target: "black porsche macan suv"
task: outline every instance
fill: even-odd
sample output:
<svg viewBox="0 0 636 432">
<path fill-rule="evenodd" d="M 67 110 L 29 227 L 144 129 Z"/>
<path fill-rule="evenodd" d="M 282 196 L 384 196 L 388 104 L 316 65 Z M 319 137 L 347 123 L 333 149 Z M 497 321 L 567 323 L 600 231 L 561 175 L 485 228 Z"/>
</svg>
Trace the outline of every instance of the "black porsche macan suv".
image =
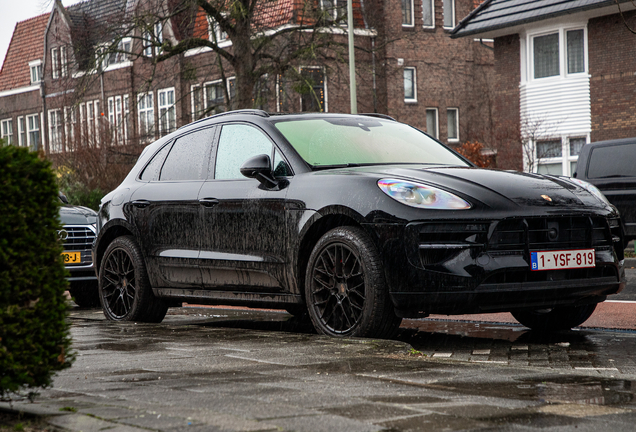
<svg viewBox="0 0 636 432">
<path fill-rule="evenodd" d="M 98 219 L 98 235 L 92 251 L 99 276 L 99 292 L 105 315 L 111 320 L 162 321 L 169 305 L 187 303 L 256 306 L 286 309 L 295 315 L 307 311 L 318 332 L 334 336 L 391 337 L 403 317 L 509 311 L 524 325 L 541 330 L 567 329 L 582 323 L 592 314 L 597 303 L 624 288 L 623 241 L 618 213 L 593 186 L 575 179 L 475 168 L 470 162 L 421 131 L 386 117 L 338 114 L 270 115 L 262 111 L 248 110 L 221 114 L 190 124 L 148 146 L 122 184 L 103 198 Z"/>
</svg>

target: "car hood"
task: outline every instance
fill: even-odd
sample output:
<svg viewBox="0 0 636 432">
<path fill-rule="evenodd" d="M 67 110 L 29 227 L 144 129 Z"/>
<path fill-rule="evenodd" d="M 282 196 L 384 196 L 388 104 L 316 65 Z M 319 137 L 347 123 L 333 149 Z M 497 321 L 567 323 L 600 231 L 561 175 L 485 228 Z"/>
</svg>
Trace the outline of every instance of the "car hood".
<svg viewBox="0 0 636 432">
<path fill-rule="evenodd" d="M 97 213 L 93 210 L 87 207 L 67 205 L 60 206 L 59 212 L 62 225 L 87 225 L 96 223 Z"/>
<path fill-rule="evenodd" d="M 393 177 L 423 182 L 456 192 L 461 196 L 478 200 L 489 206 L 496 206 L 503 199 L 522 207 L 558 207 L 577 208 L 590 207 L 608 209 L 608 206 L 586 190 L 562 177 L 548 176 L 537 174 L 466 167 L 443 167 L 397 166 L 390 166 L 357 168 L 384 178 Z"/>
</svg>

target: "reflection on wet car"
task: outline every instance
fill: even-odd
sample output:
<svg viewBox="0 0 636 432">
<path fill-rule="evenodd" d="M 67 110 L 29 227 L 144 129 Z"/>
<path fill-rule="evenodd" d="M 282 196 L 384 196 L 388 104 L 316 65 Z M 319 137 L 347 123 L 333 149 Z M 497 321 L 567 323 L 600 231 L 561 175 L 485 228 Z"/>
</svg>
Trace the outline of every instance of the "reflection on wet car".
<svg viewBox="0 0 636 432">
<path fill-rule="evenodd" d="M 255 109 L 221 114 L 190 124 L 148 146 L 122 184 L 103 198 L 98 217 L 98 233 L 93 252 L 99 278 L 99 294 L 107 319 L 161 322 L 169 306 L 187 303 L 252 306 L 285 309 L 298 316 L 307 313 L 317 332 L 334 336 L 392 337 L 403 317 L 509 311 L 523 324 L 536 330 L 563 330 L 583 323 L 593 312 L 597 303 L 624 288 L 623 239 L 619 214 L 593 185 L 565 177 L 480 169 L 423 132 L 384 116 L 329 114 L 273 115 Z"/>
</svg>

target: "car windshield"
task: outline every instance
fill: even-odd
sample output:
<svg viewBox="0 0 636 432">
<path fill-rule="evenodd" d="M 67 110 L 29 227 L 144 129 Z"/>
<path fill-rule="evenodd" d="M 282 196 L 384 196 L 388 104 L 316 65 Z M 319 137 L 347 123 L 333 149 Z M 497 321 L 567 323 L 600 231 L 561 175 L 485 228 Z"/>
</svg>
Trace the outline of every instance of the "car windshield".
<svg viewBox="0 0 636 432">
<path fill-rule="evenodd" d="M 469 166 L 465 161 L 430 137 L 414 128 L 394 121 L 372 118 L 350 117 L 334 117 L 330 118 L 285 120 L 276 122 L 275 125 L 305 161 L 316 168 L 322 167 L 383 164 L 423 164 Z"/>
</svg>

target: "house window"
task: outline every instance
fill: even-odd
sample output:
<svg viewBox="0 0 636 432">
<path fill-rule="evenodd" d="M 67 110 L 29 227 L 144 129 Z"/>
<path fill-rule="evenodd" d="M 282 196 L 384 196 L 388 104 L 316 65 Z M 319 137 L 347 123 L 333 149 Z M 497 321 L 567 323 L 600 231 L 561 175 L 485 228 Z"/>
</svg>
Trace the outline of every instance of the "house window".
<svg viewBox="0 0 636 432">
<path fill-rule="evenodd" d="M 28 130 L 27 128 L 28 146 L 33 149 L 37 151 L 39 145 L 40 137 L 40 122 L 38 114 L 35 114 L 27 116 L 27 122 Z"/>
<path fill-rule="evenodd" d="M 324 73 L 323 69 L 320 67 L 304 67 L 299 70 L 303 79 L 301 97 L 301 112 L 326 112 L 326 87 Z"/>
<path fill-rule="evenodd" d="M 114 142 L 120 144 L 124 144 L 128 136 L 128 116 L 129 112 L 128 99 L 128 95 L 109 97 L 108 102 L 109 122 L 111 126 L 111 130 Z"/>
<path fill-rule="evenodd" d="M 144 47 L 143 52 L 144 56 L 150 57 L 154 55 L 160 55 L 162 51 L 161 46 L 163 42 L 163 27 L 161 21 L 154 24 L 152 33 L 150 32 L 144 32 L 143 37 Z"/>
<path fill-rule="evenodd" d="M 22 116 L 17 118 L 18 126 L 18 146 L 23 147 L 27 146 L 27 139 L 26 124 L 25 117 Z"/>
<path fill-rule="evenodd" d="M 559 33 L 554 33 L 552 34 L 535 37 L 533 41 L 534 65 L 534 78 L 541 78 L 560 75 L 559 58 Z"/>
<path fill-rule="evenodd" d="M 65 46 L 60 47 L 51 49 L 52 73 L 52 78 L 56 79 L 67 76 L 68 72 L 67 51 Z"/>
<path fill-rule="evenodd" d="M 437 108 L 428 108 L 426 111 L 426 132 L 431 136 L 437 139 L 439 137 L 438 130 L 438 112 Z"/>
<path fill-rule="evenodd" d="M 414 5 L 413 0 L 402 0 L 402 27 L 414 27 L 414 19 L 413 15 L 414 9 Z"/>
<path fill-rule="evenodd" d="M 204 112 L 203 101 L 203 97 L 201 85 L 197 84 L 191 86 L 191 104 L 192 122 L 202 117 Z"/>
<path fill-rule="evenodd" d="M 447 108 L 447 134 L 449 142 L 455 142 L 459 141 L 459 112 L 458 108 Z"/>
<path fill-rule="evenodd" d="M 175 91 L 173 87 L 168 89 L 163 89 L 158 91 L 159 126 L 160 135 L 164 135 L 176 130 L 176 118 L 175 95 Z"/>
<path fill-rule="evenodd" d="M 444 25 L 443 23 L 444 28 L 450 29 L 454 28 L 455 24 L 455 4 L 454 0 L 443 0 L 443 9 Z"/>
<path fill-rule="evenodd" d="M 63 47 L 60 47 L 60 61 L 61 67 L 60 71 L 62 77 L 66 77 L 68 74 L 68 63 L 67 50 L 65 46 L 61 46 Z"/>
<path fill-rule="evenodd" d="M 269 84 L 268 75 L 262 75 L 257 82 L 254 90 L 253 105 L 255 108 L 264 110 L 268 112 L 269 106 L 268 102 L 269 94 Z"/>
<path fill-rule="evenodd" d="M 326 12 L 326 17 L 328 21 L 333 21 L 337 20 L 346 21 L 347 15 L 347 0 L 320 0 L 321 9 Z"/>
<path fill-rule="evenodd" d="M 544 174 L 563 175 L 563 158 L 562 160 L 563 150 L 561 139 L 552 139 L 550 140 L 546 140 L 536 141 L 537 173 Z"/>
<path fill-rule="evenodd" d="M 417 101 L 416 82 L 416 69 L 412 67 L 405 67 L 404 70 L 404 98 L 405 102 L 413 102 Z"/>
<path fill-rule="evenodd" d="M 105 65 L 111 65 L 125 63 L 130 60 L 130 55 L 132 47 L 132 38 L 124 38 L 118 42 L 115 52 L 107 53 L 105 61 Z"/>
<path fill-rule="evenodd" d="M 86 102 L 86 138 L 88 143 L 91 144 L 95 136 L 96 114 L 94 107 L 93 102 Z"/>
<path fill-rule="evenodd" d="M 6 119 L 0 121 L 0 139 L 4 139 L 6 143 L 10 145 L 13 144 L 13 128 L 12 119 Z"/>
<path fill-rule="evenodd" d="M 60 153 L 63 149 L 63 140 L 62 131 L 63 129 L 62 114 L 60 109 L 56 109 L 52 110 L 49 110 L 49 133 L 50 151 L 53 153 Z"/>
<path fill-rule="evenodd" d="M 566 32 L 567 44 L 567 56 L 568 74 L 571 74 L 585 72 L 584 38 L 584 31 L 582 28 L 577 30 L 571 30 Z"/>
<path fill-rule="evenodd" d="M 577 164 L 578 157 L 582 148 L 587 142 L 587 137 L 570 137 L 569 140 L 569 156 L 568 160 L 570 167 L 570 171 L 569 175 L 572 176 L 576 172 Z"/>
<path fill-rule="evenodd" d="M 434 17 L 435 17 L 434 12 L 434 0 L 423 0 L 423 26 L 427 28 L 432 28 L 435 26 Z"/>
<path fill-rule="evenodd" d="M 142 138 L 151 138 L 154 134 L 154 115 L 153 92 L 148 92 L 150 93 L 139 94 L 138 97 L 137 107 L 139 119 L 139 133 Z"/>
<path fill-rule="evenodd" d="M 222 112 L 226 110 L 225 101 L 225 92 L 226 90 L 221 79 L 216 81 L 204 84 L 204 111 L 206 115 L 211 115 Z"/>
<path fill-rule="evenodd" d="M 75 129 L 77 125 L 76 118 L 76 107 L 74 106 L 72 107 L 64 107 L 64 128 L 67 146 L 68 149 L 70 149 L 75 140 Z"/>
<path fill-rule="evenodd" d="M 228 34 L 222 30 L 220 25 L 217 21 L 210 17 L 208 17 L 208 33 L 209 39 L 217 44 L 228 40 Z"/>
<path fill-rule="evenodd" d="M 37 60 L 29 63 L 31 83 L 33 84 L 38 83 L 41 81 L 42 77 L 42 65 L 41 60 Z"/>
</svg>

